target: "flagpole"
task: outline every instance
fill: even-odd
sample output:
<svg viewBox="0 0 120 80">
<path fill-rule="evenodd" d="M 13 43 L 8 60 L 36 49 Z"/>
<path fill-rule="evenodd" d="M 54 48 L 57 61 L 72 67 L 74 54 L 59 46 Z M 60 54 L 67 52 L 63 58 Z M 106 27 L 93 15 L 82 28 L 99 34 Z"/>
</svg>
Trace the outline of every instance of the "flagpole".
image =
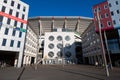
<svg viewBox="0 0 120 80">
<path fill-rule="evenodd" d="M 97 9 L 97 13 L 98 25 L 99 32 L 101 44 L 103 55 L 104 62 L 105 64 L 106 74 L 108 78 L 109 76 L 109 70 L 108 69 L 106 57 L 104 43 L 103 45 L 103 40 L 101 30 L 101 24 L 99 16 L 98 7 Z"/>
</svg>

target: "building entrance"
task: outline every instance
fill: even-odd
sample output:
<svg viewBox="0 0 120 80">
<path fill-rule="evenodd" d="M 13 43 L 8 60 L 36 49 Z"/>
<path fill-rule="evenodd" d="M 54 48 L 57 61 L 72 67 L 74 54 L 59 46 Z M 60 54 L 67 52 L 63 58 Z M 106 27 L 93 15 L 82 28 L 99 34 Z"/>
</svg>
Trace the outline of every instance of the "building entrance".
<svg viewBox="0 0 120 80">
<path fill-rule="evenodd" d="M 14 66 L 14 62 L 17 54 L 17 52 L 5 51 L 0 51 L 0 62 L 1 64 L 5 64 L 5 66 Z"/>
</svg>

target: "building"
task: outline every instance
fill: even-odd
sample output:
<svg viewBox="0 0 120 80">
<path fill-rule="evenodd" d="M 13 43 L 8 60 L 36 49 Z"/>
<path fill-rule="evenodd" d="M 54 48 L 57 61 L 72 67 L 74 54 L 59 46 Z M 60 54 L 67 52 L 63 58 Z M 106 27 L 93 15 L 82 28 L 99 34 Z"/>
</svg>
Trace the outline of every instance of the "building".
<svg viewBox="0 0 120 80">
<path fill-rule="evenodd" d="M 27 23 L 28 15 L 29 5 L 28 5 L 25 3 L 19 0 L 0 0 L 0 36 L 1 34 L 0 39 L 0 62 L 5 63 L 9 66 L 14 66 L 21 67 L 23 58 L 24 47 L 26 31 L 27 27 Z"/>
<path fill-rule="evenodd" d="M 119 29 L 120 27 L 120 1 L 118 0 L 105 0 L 107 1 L 98 4 L 94 6 L 93 6 L 94 22 L 96 30 L 96 32 L 100 32 L 97 30 L 99 29 L 98 26 L 98 19 L 100 19 L 100 24 L 103 36 L 104 42 L 105 43 L 105 39 L 106 41 L 107 39 L 107 44 L 105 44 L 105 49 L 106 47 L 106 53 L 109 53 L 105 55 L 108 55 L 110 52 L 112 63 L 112 64 L 118 66 L 116 65 L 120 65 L 119 63 L 120 61 L 120 40 L 119 42 L 120 38 L 118 37 L 120 37 L 119 33 L 120 33 Z M 106 35 L 107 37 L 107 38 L 106 40 L 105 37 Z M 107 46 L 108 44 L 108 48 Z M 108 61 L 109 63 L 109 60 Z"/>
<path fill-rule="evenodd" d="M 43 64 L 74 64 L 76 63 L 76 59 L 75 44 L 75 39 L 74 32 L 72 32 L 70 31 L 69 33 L 67 29 L 63 29 L 59 28 L 53 32 L 46 32 L 45 34 L 44 49 Z"/>
<path fill-rule="evenodd" d="M 43 58 L 44 61 L 47 57 L 48 58 L 51 59 L 56 58 L 58 59 L 57 53 L 60 52 L 59 54 L 60 56 L 62 51 L 63 52 L 59 47 L 59 49 L 55 46 L 57 45 L 59 41 L 57 41 L 56 37 L 60 35 L 62 36 L 59 38 L 67 36 L 67 34 L 71 34 L 70 38 L 72 35 L 71 41 L 72 39 L 75 41 L 70 42 L 70 44 L 71 46 L 74 42 L 75 47 L 74 48 L 76 49 L 73 49 L 73 54 L 75 55 L 74 57 L 75 59 L 76 57 L 80 64 L 82 60 L 82 51 L 81 42 L 81 38 L 80 34 L 85 30 L 92 21 L 92 18 L 83 17 L 73 16 L 69 16 L 65 17 L 61 16 L 57 16 L 53 17 L 49 16 L 45 17 L 47 16 L 44 16 L 40 17 L 32 17 L 28 19 L 28 21 L 29 25 L 34 32 L 38 35 L 39 41 L 39 48 L 38 59 Z M 52 43 L 48 48 L 49 41 L 50 43 L 51 41 L 47 38 L 51 35 L 50 34 L 54 36 L 55 37 L 54 48 L 56 48 L 56 50 L 54 49 L 49 49 L 49 47 L 51 48 L 53 45 Z M 46 62 L 47 63 L 49 64 L 50 63 L 52 64 L 56 61 L 52 60 L 48 62 Z M 55 51 L 54 55 L 53 53 L 49 53 L 49 51 L 50 50 L 55 50 L 54 53 Z M 43 64 L 44 64 L 46 63 L 45 62 L 43 62 Z M 63 41 L 64 47 L 65 45 Z M 62 41 L 59 42 L 62 43 Z M 76 55 L 74 53 L 75 51 Z M 61 31 L 56 31 L 59 30 Z M 65 35 L 61 35 L 62 34 L 63 34 Z M 49 56 L 48 53 L 50 54 Z M 65 50 L 67 50 L 66 48 Z"/>
<path fill-rule="evenodd" d="M 25 44 L 24 54 L 23 65 L 29 65 L 37 63 L 36 62 L 36 58 L 38 51 L 38 40 L 37 36 L 29 26 L 28 25 L 26 37 Z"/>
<path fill-rule="evenodd" d="M 81 36 L 82 38 L 82 45 L 83 59 L 84 64 L 88 64 L 93 65 L 96 63 L 94 62 L 98 62 L 98 64 L 103 64 L 102 50 L 101 45 L 99 34 L 96 33 L 94 23 L 93 21 L 88 27 L 82 34 Z"/>
</svg>

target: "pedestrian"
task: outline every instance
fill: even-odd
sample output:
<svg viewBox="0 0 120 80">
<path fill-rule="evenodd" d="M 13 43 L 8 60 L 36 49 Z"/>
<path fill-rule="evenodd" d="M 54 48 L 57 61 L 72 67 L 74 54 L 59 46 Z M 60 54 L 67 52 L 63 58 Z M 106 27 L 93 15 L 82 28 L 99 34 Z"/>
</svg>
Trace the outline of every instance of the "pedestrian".
<svg viewBox="0 0 120 80">
<path fill-rule="evenodd" d="M 95 65 L 97 68 L 98 66 L 98 62 L 96 60 Z"/>
</svg>

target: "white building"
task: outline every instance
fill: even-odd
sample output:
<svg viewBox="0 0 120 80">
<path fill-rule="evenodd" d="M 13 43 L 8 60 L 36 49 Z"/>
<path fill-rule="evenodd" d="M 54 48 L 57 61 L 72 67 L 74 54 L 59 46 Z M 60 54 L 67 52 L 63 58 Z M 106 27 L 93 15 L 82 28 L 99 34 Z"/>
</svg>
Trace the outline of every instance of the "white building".
<svg viewBox="0 0 120 80">
<path fill-rule="evenodd" d="M 75 45 L 75 41 L 74 32 L 67 32 L 63 30 L 65 29 L 60 29 L 58 28 L 56 32 L 46 32 L 45 35 L 44 48 L 43 63 L 44 64 L 63 64 L 61 63 L 68 64 L 72 64 L 76 63 L 76 58 Z"/>
<path fill-rule="evenodd" d="M 26 32 L 27 26 L 28 13 L 29 7 L 27 4 L 19 0 L 0 0 L 0 61 L 7 64 L 7 65 L 21 67 L 23 58 L 23 54 L 25 39 Z"/>
<path fill-rule="evenodd" d="M 108 3 L 111 14 L 112 19 L 114 27 L 115 28 L 120 28 L 120 0 L 108 0 Z"/>
<path fill-rule="evenodd" d="M 24 56 L 23 65 L 28 65 L 37 63 L 36 62 L 36 56 L 38 55 L 36 55 L 38 52 L 38 41 L 37 36 L 29 26 L 28 27 L 26 36 L 25 45 Z"/>
</svg>

